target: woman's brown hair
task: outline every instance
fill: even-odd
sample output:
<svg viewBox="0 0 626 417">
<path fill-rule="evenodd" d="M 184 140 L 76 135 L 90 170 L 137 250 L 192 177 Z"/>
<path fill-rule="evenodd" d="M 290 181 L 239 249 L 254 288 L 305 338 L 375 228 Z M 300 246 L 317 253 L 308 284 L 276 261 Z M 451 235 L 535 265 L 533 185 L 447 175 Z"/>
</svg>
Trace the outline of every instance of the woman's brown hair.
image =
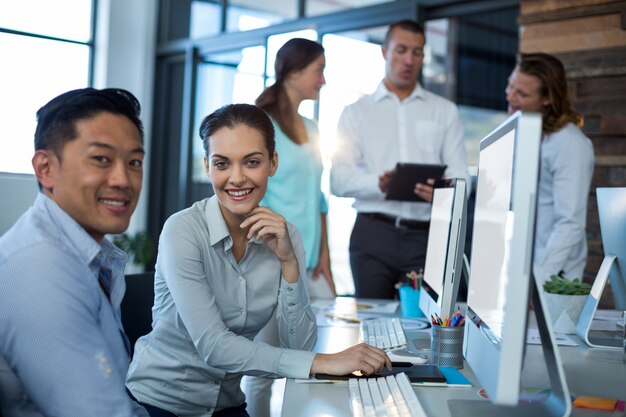
<svg viewBox="0 0 626 417">
<path fill-rule="evenodd" d="M 296 136 L 294 126 L 294 122 L 296 115 L 289 101 L 284 85 L 287 76 L 294 71 L 299 71 L 305 68 L 324 53 L 324 48 L 318 43 L 307 39 L 299 38 L 294 38 L 285 43 L 277 52 L 275 63 L 275 75 L 276 79 L 275 83 L 264 90 L 254 103 L 264 110 L 277 122 L 281 129 L 291 140 L 296 141 Z"/>
</svg>

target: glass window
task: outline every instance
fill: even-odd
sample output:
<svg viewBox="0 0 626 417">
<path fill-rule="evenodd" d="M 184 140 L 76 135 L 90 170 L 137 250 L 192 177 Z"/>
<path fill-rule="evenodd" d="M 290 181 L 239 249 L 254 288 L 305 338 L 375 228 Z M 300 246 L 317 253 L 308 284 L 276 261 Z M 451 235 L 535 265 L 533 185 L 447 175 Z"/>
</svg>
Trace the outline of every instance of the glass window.
<svg viewBox="0 0 626 417">
<path fill-rule="evenodd" d="M 288 20 L 294 20 L 297 16 L 297 0 L 290 0 L 278 2 L 272 1 L 259 2 L 258 0 L 230 0 L 228 4 L 227 15 L 226 30 L 229 32 L 246 31 L 265 27 Z"/>
<path fill-rule="evenodd" d="M 506 111 L 501 111 L 462 105 L 459 105 L 459 114 L 464 130 L 464 135 L 465 143 L 468 159 L 468 166 L 473 167 L 478 166 L 478 158 L 480 146 L 480 141 L 505 120 L 508 116 Z"/>
<path fill-rule="evenodd" d="M 359 8 L 385 3 L 391 2 L 394 0 L 345 0 L 339 1 L 317 0 L 307 0 L 305 12 L 306 16 L 316 16 L 346 10 Z"/>
<path fill-rule="evenodd" d="M 454 46 L 457 51 L 457 62 L 454 70 L 457 75 L 457 103 L 477 107 L 506 110 L 506 102 L 504 90 L 507 83 L 507 79 L 515 65 L 516 55 L 518 49 L 517 8 L 508 9 L 472 15 L 467 15 L 457 18 L 457 39 Z"/>
<path fill-rule="evenodd" d="M 216 35 L 220 33 L 221 11 L 221 5 L 214 1 L 192 1 L 191 8 L 190 37 L 196 39 Z"/>
<path fill-rule="evenodd" d="M 91 28 L 92 2 L 83 0 L 21 0 L 19 1 L 0 1 L 0 27 L 25 32 L 36 33 L 42 35 L 67 39 L 83 42 L 88 42 L 91 38 Z"/>
<path fill-rule="evenodd" d="M 57 95 L 65 91 L 88 86 L 89 62 L 89 46 L 9 34 L 0 33 L 0 55 L 5 64 L 0 66 L 0 136 L 0 171 L 18 173 L 33 173 L 31 163 L 34 147 L 33 140 L 36 124 L 36 111 L 44 104 Z"/>
<path fill-rule="evenodd" d="M 192 146 L 193 171 L 191 179 L 195 182 L 210 182 L 205 172 L 203 163 L 204 151 L 202 143 L 197 133 L 203 118 L 221 106 L 231 103 L 248 103 L 252 104 L 264 88 L 264 82 L 263 73 L 265 57 L 265 47 L 260 46 L 245 48 L 241 51 L 206 55 L 202 63 L 198 64 L 197 77 L 197 87 Z"/>
<path fill-rule="evenodd" d="M 381 27 L 357 31 L 324 35 L 322 43 L 325 49 L 326 66 L 325 73 L 326 84 L 320 93 L 319 114 L 319 123 L 322 152 L 325 167 L 322 182 L 322 189 L 329 201 L 328 226 L 332 237 L 329 241 L 334 280 L 338 294 L 354 294 L 354 286 L 351 273 L 348 254 L 349 240 L 356 213 L 352 207 L 353 199 L 337 197 L 330 193 L 330 158 L 334 150 L 337 124 L 344 107 L 354 102 L 365 94 L 372 94 L 384 76 L 384 63 L 380 47 L 386 28 Z"/>
<path fill-rule="evenodd" d="M 422 68 L 422 84 L 424 88 L 436 94 L 452 99 L 454 95 L 452 91 L 451 80 L 447 73 L 452 65 L 453 54 L 449 54 L 448 48 L 449 42 L 449 19 L 438 19 L 425 22 L 424 28 L 426 39 L 426 44 L 424 50 L 424 60 Z"/>
</svg>

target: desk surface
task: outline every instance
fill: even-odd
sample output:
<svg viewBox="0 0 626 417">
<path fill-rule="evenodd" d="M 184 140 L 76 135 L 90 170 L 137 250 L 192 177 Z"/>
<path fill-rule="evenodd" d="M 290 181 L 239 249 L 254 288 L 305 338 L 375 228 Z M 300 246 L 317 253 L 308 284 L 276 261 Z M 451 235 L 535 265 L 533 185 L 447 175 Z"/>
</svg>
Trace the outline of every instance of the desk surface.
<svg viewBox="0 0 626 417">
<path fill-rule="evenodd" d="M 560 346 L 559 349 L 571 396 L 584 395 L 614 398 L 626 400 L 626 365 L 620 363 L 620 352 L 588 348 L 577 336 L 571 336 L 580 344 L 575 347 Z M 288 379 L 285 388 L 282 417 L 352 417 L 349 404 L 347 384 L 307 384 L 297 383 L 292 379 Z M 470 388 L 438 387 L 414 387 L 417 394 L 425 410 L 429 416 L 445 417 L 450 415 L 447 404 L 449 399 L 460 399 L 477 400 L 480 385 L 471 369 L 467 365 L 460 371 L 475 385 Z M 358 339 L 358 328 L 352 327 L 320 326 L 318 330 L 318 341 L 314 349 L 318 352 L 327 353 L 337 352 L 355 344 Z M 525 387 L 546 387 L 545 367 L 541 345 L 527 345 L 523 381 Z M 618 412 L 611 413 L 574 408 L 571 416 L 626 416 Z M 424 347 L 428 345 L 428 334 L 407 332 L 407 338 L 412 343 L 416 338 L 419 346 Z M 529 367 L 529 363 L 542 364 L 537 367 Z"/>
</svg>

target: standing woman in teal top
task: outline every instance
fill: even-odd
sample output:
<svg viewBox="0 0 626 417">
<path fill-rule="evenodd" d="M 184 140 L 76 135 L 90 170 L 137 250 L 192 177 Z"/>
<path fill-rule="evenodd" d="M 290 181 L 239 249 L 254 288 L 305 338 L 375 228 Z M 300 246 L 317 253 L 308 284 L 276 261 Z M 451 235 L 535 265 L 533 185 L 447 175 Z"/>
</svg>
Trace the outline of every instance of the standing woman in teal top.
<svg viewBox="0 0 626 417">
<path fill-rule="evenodd" d="M 321 178 L 323 169 L 319 139 L 319 132 L 316 122 L 298 114 L 298 108 L 303 100 L 318 100 L 320 89 L 326 83 L 323 73 L 325 66 L 324 49 L 318 42 L 300 38 L 294 38 L 285 43 L 277 53 L 275 63 L 276 82 L 264 90 L 255 103 L 270 115 L 276 131 L 276 148 L 280 161 L 280 166 L 274 177 L 270 178 L 266 194 L 261 204 L 279 213 L 296 226 L 301 235 L 306 254 L 307 271 L 311 282 L 310 293 L 312 298 L 335 297 L 335 289 L 332 277 L 326 226 L 326 214 L 328 210 L 326 199 L 321 190 Z M 258 417 L 269 417 L 269 408 L 272 379 L 248 377 L 246 384 L 246 396 L 250 415 Z M 271 321 L 254 340 L 274 345 L 279 342 L 275 322 Z"/>
</svg>

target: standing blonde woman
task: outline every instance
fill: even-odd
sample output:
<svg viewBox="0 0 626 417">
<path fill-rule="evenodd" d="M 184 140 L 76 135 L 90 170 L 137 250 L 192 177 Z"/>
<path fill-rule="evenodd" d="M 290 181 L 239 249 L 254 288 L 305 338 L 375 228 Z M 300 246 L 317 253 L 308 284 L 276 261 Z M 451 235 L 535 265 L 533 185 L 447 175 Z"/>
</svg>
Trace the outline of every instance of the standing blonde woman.
<svg viewBox="0 0 626 417">
<path fill-rule="evenodd" d="M 540 173 L 534 263 L 533 269 L 536 276 L 545 282 L 552 275 L 561 275 L 569 279 L 582 278 L 587 256 L 586 221 L 588 200 L 594 165 L 594 153 L 592 143 L 581 130 L 583 120 L 581 115 L 572 109 L 567 94 L 567 84 L 564 67 L 556 57 L 544 53 L 520 54 L 518 62 L 509 78 L 506 93 L 509 115 L 518 110 L 541 113 L 542 117 L 541 169 Z"/>
</svg>

